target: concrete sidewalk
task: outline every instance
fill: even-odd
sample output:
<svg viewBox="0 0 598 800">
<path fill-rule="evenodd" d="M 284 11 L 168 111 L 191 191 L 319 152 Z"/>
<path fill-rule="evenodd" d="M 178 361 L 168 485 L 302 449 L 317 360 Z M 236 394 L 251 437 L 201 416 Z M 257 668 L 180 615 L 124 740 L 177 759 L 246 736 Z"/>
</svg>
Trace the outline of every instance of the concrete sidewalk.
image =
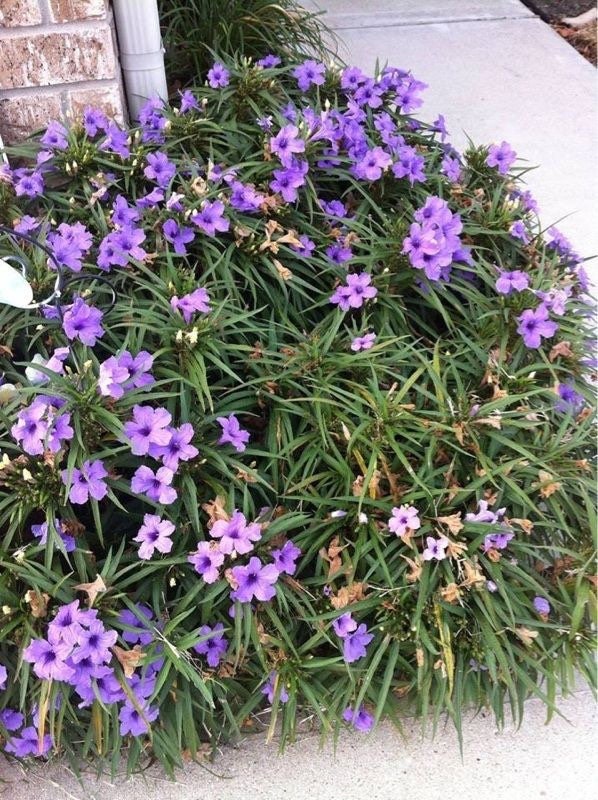
<svg viewBox="0 0 598 800">
<path fill-rule="evenodd" d="M 415 76 L 429 84 L 423 108 L 417 113 L 430 122 L 440 113 L 444 113 L 455 147 L 464 148 L 468 136 L 477 144 L 508 140 L 523 160 L 538 168 L 526 178 L 540 205 L 542 223 L 546 226 L 568 216 L 558 224 L 585 256 L 598 255 L 598 197 L 596 89 L 596 69 L 518 0 L 304 0 L 304 6 L 328 12 L 323 19 L 337 32 L 343 44 L 339 53 L 349 62 L 371 72 L 377 60 L 412 70 Z"/>
<path fill-rule="evenodd" d="M 305 736 L 279 756 L 276 743 L 266 744 L 262 736 L 249 737 L 238 748 L 226 748 L 214 764 L 188 766 L 173 784 L 154 769 L 145 777 L 135 777 L 129 781 L 88 778 L 83 787 L 66 768 L 35 766 L 31 774 L 24 774 L 19 767 L 7 767 L 0 756 L 0 800 L 241 800 L 306 800 L 439 800 L 486 797 L 492 800 L 583 800 L 591 797 L 598 773 L 598 753 L 593 702 L 588 690 L 581 690 L 559 706 L 566 719 L 557 717 L 545 727 L 545 709 L 538 700 L 528 701 L 523 725 L 518 731 L 509 723 L 503 732 L 497 732 L 493 720 L 482 713 L 464 723 L 464 756 L 462 761 L 456 735 L 450 724 L 438 731 L 436 739 L 422 738 L 418 721 L 405 720 L 403 738 L 388 724 L 369 735 L 346 732 L 341 737 L 335 754 L 331 742 L 321 748 L 318 735 Z"/>
</svg>

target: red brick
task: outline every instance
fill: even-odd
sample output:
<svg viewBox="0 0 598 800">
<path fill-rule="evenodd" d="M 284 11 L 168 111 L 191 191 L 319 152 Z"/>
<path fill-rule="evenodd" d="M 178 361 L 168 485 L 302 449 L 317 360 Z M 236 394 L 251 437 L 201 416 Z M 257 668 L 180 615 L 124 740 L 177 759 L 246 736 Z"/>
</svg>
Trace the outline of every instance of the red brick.
<svg viewBox="0 0 598 800">
<path fill-rule="evenodd" d="M 112 79 L 115 75 L 115 62 L 110 27 L 107 25 L 86 30 L 22 36 L 0 39 L 0 86 L 5 89 L 38 86 L 46 86 L 90 80 Z"/>
<path fill-rule="evenodd" d="M 50 10 L 53 21 L 58 23 L 78 20 L 104 18 L 106 15 L 106 5 L 104 0 L 50 0 Z"/>
<path fill-rule="evenodd" d="M 40 95 L 28 93 L 8 99 L 0 99 L 0 134 L 5 144 L 17 142 L 27 137 L 32 131 L 44 127 L 49 120 L 59 118 L 61 114 L 61 101 L 60 92 L 56 90 L 56 94 Z"/>
<path fill-rule="evenodd" d="M 75 119 L 80 118 L 83 110 L 89 106 L 102 108 L 109 117 L 122 121 L 123 113 L 122 97 L 117 83 L 112 86 L 83 89 L 73 89 L 68 92 L 69 108 L 71 116 Z"/>
<path fill-rule="evenodd" d="M 0 0 L 0 26 L 9 27 L 29 26 L 39 24 L 43 21 L 39 6 L 38 0 Z"/>
</svg>

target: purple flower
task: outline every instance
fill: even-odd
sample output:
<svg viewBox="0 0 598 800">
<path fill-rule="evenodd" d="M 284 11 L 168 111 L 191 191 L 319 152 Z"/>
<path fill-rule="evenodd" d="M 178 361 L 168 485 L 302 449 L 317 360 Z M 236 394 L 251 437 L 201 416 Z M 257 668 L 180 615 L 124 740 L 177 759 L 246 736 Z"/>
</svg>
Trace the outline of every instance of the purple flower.
<svg viewBox="0 0 598 800">
<path fill-rule="evenodd" d="M 18 233 L 24 233 L 26 234 L 36 230 L 40 227 L 41 223 L 39 220 L 29 215 L 25 214 L 17 222 L 13 224 L 14 230 Z"/>
<path fill-rule="evenodd" d="M 278 675 L 276 671 L 271 671 L 265 684 L 261 689 L 261 693 L 267 697 L 269 703 L 273 704 L 276 694 L 277 688 L 279 689 L 278 698 L 278 702 L 282 704 L 288 702 L 289 697 L 288 692 L 285 687 L 281 683 Z"/>
<path fill-rule="evenodd" d="M 78 642 L 84 626 L 88 626 L 96 617 L 97 612 L 94 610 L 85 610 L 80 608 L 79 599 L 67 604 L 60 606 L 54 618 L 49 624 L 49 640 L 54 641 L 62 642 L 72 647 Z"/>
<path fill-rule="evenodd" d="M 83 504 L 87 502 L 90 497 L 99 501 L 105 497 L 108 492 L 108 488 L 105 482 L 108 473 L 104 466 L 103 461 L 99 460 L 92 461 L 86 460 L 83 464 L 80 469 L 73 468 L 71 478 L 71 485 L 69 493 L 69 499 L 72 504 Z M 67 486 L 69 473 L 66 469 L 61 472 L 62 482 Z"/>
<path fill-rule="evenodd" d="M 542 301 L 542 305 L 551 313 L 557 316 L 564 316 L 567 303 L 572 292 L 572 288 L 568 286 L 563 289 L 553 289 L 549 292 L 537 291 L 533 293 Z"/>
<path fill-rule="evenodd" d="M 153 458 L 161 458 L 164 465 L 174 472 L 178 470 L 179 461 L 188 461 L 196 457 L 199 452 L 195 446 L 190 443 L 194 435 L 194 431 L 193 426 L 189 423 L 183 423 L 179 428 L 168 428 L 170 437 L 166 445 L 158 445 L 150 444 L 149 453 Z"/>
<path fill-rule="evenodd" d="M 200 108 L 197 100 L 193 94 L 190 90 L 186 90 L 181 93 L 181 97 L 180 110 L 181 115 L 187 113 L 192 110 L 199 110 Z"/>
<path fill-rule="evenodd" d="M 47 147 L 55 149 L 63 150 L 68 147 L 67 134 L 66 128 L 59 122 L 54 120 L 49 123 L 45 132 L 40 139 L 40 142 Z"/>
<path fill-rule="evenodd" d="M 276 592 L 274 585 L 278 579 L 279 573 L 274 564 L 263 565 L 259 558 L 253 556 L 246 566 L 233 567 L 231 571 L 233 578 L 237 585 L 237 589 L 230 594 L 232 599 L 243 603 L 250 602 L 254 599 L 261 601 L 269 601 L 275 596 Z"/>
<path fill-rule="evenodd" d="M 18 412 L 17 421 L 11 428 L 11 432 L 16 441 L 21 443 L 22 450 L 31 455 L 40 455 L 43 453 L 45 440 L 48 433 L 48 423 L 46 417 L 47 406 L 43 403 L 35 402 L 26 408 Z"/>
<path fill-rule="evenodd" d="M 276 568 L 281 573 L 292 575 L 296 572 L 296 564 L 295 562 L 302 552 L 292 541 L 287 541 L 282 548 L 273 550 L 271 554 Z"/>
<path fill-rule="evenodd" d="M 8 674 L 5 666 L 0 663 L 0 690 L 4 690 L 6 687 L 8 678 Z"/>
<path fill-rule="evenodd" d="M 516 159 L 516 152 L 512 150 L 509 144 L 505 140 L 499 145 L 493 144 L 488 151 L 488 155 L 485 162 L 489 167 L 496 167 L 500 175 L 506 175 Z"/>
<path fill-rule="evenodd" d="M 199 287 L 192 292 L 180 298 L 176 296 L 172 297 L 170 303 L 173 309 L 180 311 L 186 323 L 189 324 L 195 312 L 208 313 L 212 310 L 209 304 L 209 295 L 206 289 Z"/>
<path fill-rule="evenodd" d="M 290 167 L 296 154 L 301 153 L 305 151 L 305 141 L 299 137 L 299 129 L 294 125 L 290 124 L 283 127 L 276 136 L 270 139 L 270 148 L 272 153 L 277 155 L 283 166 Z"/>
<path fill-rule="evenodd" d="M 104 625 L 100 620 L 92 620 L 87 627 L 82 629 L 78 638 L 78 643 L 72 653 L 71 657 L 74 665 L 88 658 L 94 664 L 102 664 L 109 661 L 111 657 L 111 653 L 110 648 L 113 647 L 117 639 L 117 632 L 114 630 L 107 630 Z"/>
<path fill-rule="evenodd" d="M 128 381 L 124 385 L 125 390 L 129 390 L 133 388 L 146 388 L 154 383 L 154 378 L 149 373 L 153 364 L 153 356 L 148 352 L 143 350 L 133 357 L 129 351 L 124 351 L 118 358 L 120 365 L 125 367 L 129 372 L 130 376 Z"/>
<path fill-rule="evenodd" d="M 230 73 L 221 63 L 215 63 L 209 71 L 207 76 L 209 84 L 212 88 L 223 88 L 229 85 L 230 79 Z"/>
<path fill-rule="evenodd" d="M 139 530 L 137 536 L 132 540 L 140 543 L 138 554 L 139 558 L 145 560 L 150 559 L 153 555 L 155 550 L 161 553 L 165 554 L 171 551 L 173 543 L 170 538 L 176 527 L 169 520 L 162 520 L 158 515 L 145 514 L 143 524 Z"/>
<path fill-rule="evenodd" d="M 229 220 L 224 217 L 224 204 L 217 200 L 212 202 L 206 200 L 202 203 L 200 211 L 191 215 L 191 221 L 195 224 L 209 236 L 215 236 L 217 231 L 224 232 L 228 231 L 230 226 Z"/>
<path fill-rule="evenodd" d="M 164 408 L 155 409 L 150 406 L 135 405 L 133 409 L 133 420 L 124 424 L 124 434 L 131 441 L 131 450 L 134 455 L 144 455 L 148 454 L 152 445 L 161 446 L 167 445 L 171 435 L 168 429 L 172 419 L 171 414 Z"/>
<path fill-rule="evenodd" d="M 24 173 L 17 181 L 15 184 L 15 193 L 17 197 L 25 195 L 26 196 L 32 198 L 39 196 L 44 192 L 44 184 L 43 177 L 40 172 Z"/>
<path fill-rule="evenodd" d="M 101 395 L 110 397 L 114 399 L 118 399 L 123 396 L 125 390 L 123 384 L 129 379 L 130 375 L 129 371 L 126 367 L 122 365 L 117 357 L 111 356 L 100 364 L 98 383 L 98 389 Z"/>
<path fill-rule="evenodd" d="M 63 543 L 65 551 L 68 553 L 74 551 L 76 548 L 76 543 L 74 537 L 67 533 L 62 522 L 56 518 L 53 522 L 53 527 Z M 39 545 L 44 547 L 47 543 L 49 525 L 47 521 L 38 525 L 31 525 L 31 531 L 33 536 L 39 539 Z"/>
<path fill-rule="evenodd" d="M 205 655 L 208 665 L 213 668 L 216 668 L 228 649 L 228 640 L 223 636 L 224 626 L 220 621 L 212 627 L 208 625 L 204 625 L 199 628 L 198 633 L 199 637 L 205 637 L 204 641 L 201 641 L 192 647 L 199 655 Z"/>
<path fill-rule="evenodd" d="M 86 345 L 93 347 L 98 339 L 103 336 L 104 330 L 101 324 L 103 315 L 101 311 L 92 306 L 87 305 L 82 298 L 77 297 L 64 314 L 62 326 L 65 333 L 70 340 L 77 339 Z"/>
<path fill-rule="evenodd" d="M 571 383 L 559 383 L 556 390 L 559 399 L 555 405 L 555 411 L 562 413 L 577 413 L 582 409 L 585 403 L 584 397 L 576 391 Z"/>
<path fill-rule="evenodd" d="M 220 577 L 219 568 L 224 562 L 224 556 L 216 542 L 209 542 L 203 541 L 198 543 L 196 551 L 188 556 L 188 562 L 192 564 L 196 572 L 203 577 L 204 581 L 209 584 L 216 582 Z"/>
<path fill-rule="evenodd" d="M 346 247 L 340 242 L 327 246 L 326 251 L 325 251 L 328 258 L 334 263 L 339 265 L 348 261 L 353 257 L 353 253 L 350 247 Z"/>
<path fill-rule="evenodd" d="M 446 557 L 446 553 L 445 551 L 450 541 L 446 537 L 442 536 L 437 539 L 430 537 L 426 538 L 427 545 L 422 554 L 423 560 L 428 561 L 434 559 L 440 561 Z"/>
<path fill-rule="evenodd" d="M 121 707 L 119 714 L 120 728 L 121 737 L 130 734 L 134 736 L 139 736 L 149 731 L 149 724 L 157 719 L 159 713 L 158 708 L 141 704 L 141 711 L 128 701 Z"/>
<path fill-rule="evenodd" d="M 391 156 L 382 148 L 378 146 L 366 151 L 358 162 L 354 165 L 354 173 L 358 178 L 370 181 L 375 181 L 380 179 L 384 171 L 392 162 Z"/>
<path fill-rule="evenodd" d="M 55 349 L 52 355 L 47 361 L 39 354 L 33 355 L 32 363 L 43 365 L 45 369 L 60 375 L 64 374 L 64 362 L 69 355 L 70 351 L 68 347 L 61 347 Z M 46 373 L 32 367 L 26 367 L 25 374 L 30 383 L 34 385 L 42 385 L 47 383 L 51 379 Z"/>
<path fill-rule="evenodd" d="M 483 550 L 485 553 L 492 549 L 499 550 L 507 549 L 508 544 L 514 537 L 514 533 L 506 528 L 500 528 L 499 532 L 487 535 L 484 540 L 483 546 Z"/>
<path fill-rule="evenodd" d="M 347 282 L 346 286 L 339 286 L 330 298 L 330 302 L 338 305 L 342 311 L 347 311 L 351 308 L 360 308 L 367 299 L 372 299 L 377 295 L 378 291 L 375 287 L 371 286 L 371 275 L 365 272 L 357 274 L 351 274 L 347 276 Z"/>
<path fill-rule="evenodd" d="M 357 629 L 357 623 L 353 618 L 351 612 L 346 612 L 335 619 L 332 624 L 333 629 L 336 635 L 343 639 L 353 632 Z"/>
<path fill-rule="evenodd" d="M 502 508 L 494 512 L 489 509 L 488 501 L 482 499 L 478 501 L 478 510 L 476 513 L 468 512 L 465 517 L 466 522 L 471 522 L 485 524 L 495 524 L 500 522 L 506 511 L 506 508 Z"/>
<path fill-rule="evenodd" d="M 244 184 L 238 181 L 234 181 L 231 185 L 230 205 L 238 211 L 248 213 L 253 213 L 259 209 L 264 200 L 264 196 L 256 192 L 254 187 L 248 184 Z"/>
<path fill-rule="evenodd" d="M 23 714 L 10 708 L 4 708 L 0 713 L 0 722 L 7 731 L 15 731 L 22 727 L 25 719 Z"/>
<path fill-rule="evenodd" d="M 537 613 L 543 616 L 547 616 L 551 613 L 551 608 L 550 604 L 547 599 L 541 596 L 535 596 L 533 602 L 533 606 Z"/>
<path fill-rule="evenodd" d="M 378 86 L 370 79 L 367 79 L 355 92 L 353 96 L 354 102 L 360 107 L 367 106 L 373 109 L 379 108 L 383 102 L 382 97 L 383 91 L 382 87 Z"/>
<path fill-rule="evenodd" d="M 515 292 L 519 292 L 529 288 L 529 278 L 527 274 L 519 270 L 511 271 L 506 271 L 500 270 L 500 276 L 496 282 L 496 290 L 501 294 L 508 295 L 515 291 Z"/>
<path fill-rule="evenodd" d="M 253 543 L 259 541 L 261 537 L 261 526 L 257 523 L 248 523 L 244 514 L 239 511 L 235 510 L 229 520 L 217 519 L 210 530 L 210 535 L 214 538 L 220 539 L 219 550 L 225 554 L 247 554 L 255 547 Z"/>
<path fill-rule="evenodd" d="M 33 664 L 33 670 L 36 676 L 43 680 L 49 680 L 68 681 L 74 674 L 74 670 L 64 662 L 71 652 L 72 645 L 62 642 L 51 642 L 44 639 L 33 639 L 23 651 L 23 659 Z"/>
<path fill-rule="evenodd" d="M 389 530 L 401 537 L 406 535 L 410 531 L 415 531 L 421 527 L 421 522 L 419 516 L 419 511 L 413 506 L 402 505 L 401 507 L 392 507 L 392 516 L 388 523 Z"/>
<path fill-rule="evenodd" d="M 549 316 L 548 311 L 544 305 L 540 305 L 537 309 L 525 309 L 517 319 L 519 323 L 516 331 L 523 336 L 524 342 L 527 347 L 532 349 L 536 349 L 540 347 L 542 343 L 542 338 L 549 338 L 553 336 L 558 329 L 558 325 L 549 320 Z"/>
<path fill-rule="evenodd" d="M 272 68 L 277 66 L 281 64 L 281 58 L 273 54 L 269 54 L 264 57 L 256 61 L 256 65 L 263 68 Z"/>
<path fill-rule="evenodd" d="M 398 148 L 396 156 L 396 160 L 392 168 L 393 174 L 398 178 L 407 178 L 412 186 L 417 182 L 425 182 L 426 178 L 423 168 L 425 163 L 424 157 L 418 154 L 414 147 L 405 145 Z"/>
<path fill-rule="evenodd" d="M 91 107 L 87 106 L 83 112 L 83 124 L 86 135 L 91 138 L 95 137 L 99 131 L 104 131 L 108 124 L 107 117 L 101 109 Z"/>
<path fill-rule="evenodd" d="M 134 474 L 131 481 L 131 488 L 134 494 L 144 494 L 150 499 L 158 503 L 166 505 L 173 503 L 177 498 L 177 492 L 171 485 L 174 475 L 173 471 L 165 467 L 159 468 L 155 474 L 148 466 L 143 465 L 138 468 Z"/>
<path fill-rule="evenodd" d="M 250 440 L 250 435 L 248 431 L 241 428 L 238 420 L 235 414 L 230 414 L 229 417 L 218 417 L 217 421 L 220 425 L 222 429 L 222 434 L 218 440 L 218 444 L 224 444 L 231 443 L 237 452 L 243 452 L 246 448 L 246 443 Z"/>
<path fill-rule="evenodd" d="M 106 128 L 106 137 L 103 142 L 99 145 L 99 149 L 114 153 L 121 156 L 121 158 L 126 159 L 130 157 L 129 139 L 128 132 L 120 129 L 114 122 L 110 122 Z"/>
<path fill-rule="evenodd" d="M 145 177 L 153 181 L 163 188 L 167 186 L 175 175 L 176 169 L 175 164 L 169 161 L 167 155 L 162 152 L 158 151 L 147 155 L 147 165 L 144 170 Z"/>
<path fill-rule="evenodd" d="M 365 707 L 362 704 L 357 710 L 353 710 L 351 707 L 347 707 L 343 713 L 343 720 L 351 724 L 355 730 L 362 732 L 369 732 L 373 726 L 374 722 L 374 717 L 366 711 Z"/>
<path fill-rule="evenodd" d="M 521 220 L 516 220 L 510 225 L 509 232 L 512 237 L 519 240 L 524 244 L 528 244 L 530 241 L 530 236 L 524 222 Z"/>
<path fill-rule="evenodd" d="M 129 609 L 123 609 L 120 613 L 118 618 L 119 624 L 135 629 L 133 630 L 123 630 L 121 636 L 126 643 L 134 644 L 149 645 L 153 640 L 154 636 L 148 626 L 153 616 L 150 608 L 141 604 L 136 604 L 136 608 L 137 614 Z"/>
<path fill-rule="evenodd" d="M 357 352 L 371 349 L 373 346 L 377 337 L 375 333 L 371 332 L 366 334 L 362 336 L 355 337 L 352 341 L 350 346 L 352 351 Z"/>
<path fill-rule="evenodd" d="M 462 175 L 461 164 L 459 158 L 454 156 L 445 155 L 442 161 L 440 170 L 451 182 L 458 183 L 461 179 Z"/>
<path fill-rule="evenodd" d="M 303 91 L 307 91 L 312 85 L 322 85 L 325 80 L 325 65 L 313 60 L 307 60 L 293 70 L 292 74 L 297 80 L 299 88 Z"/>
<path fill-rule="evenodd" d="M 269 186 L 275 192 L 279 192 L 287 203 L 294 202 L 298 196 L 297 189 L 304 185 L 306 179 L 307 165 L 304 167 L 296 165 L 291 167 L 273 171 L 274 180 L 270 181 Z"/>
<path fill-rule="evenodd" d="M 358 67 L 352 66 L 350 67 L 346 67 L 341 74 L 341 88 L 350 91 L 355 91 L 362 83 L 366 82 L 367 78 L 361 70 Z"/>
<path fill-rule="evenodd" d="M 291 249 L 298 253 L 302 257 L 306 258 L 311 257 L 316 245 L 307 235 L 301 235 L 297 238 L 300 244 L 290 244 Z"/>
<path fill-rule="evenodd" d="M 46 754 L 53 746 L 52 739 L 50 734 L 45 734 L 40 748 L 39 733 L 35 727 L 30 726 L 20 731 L 20 735 L 11 737 L 7 742 L 5 746 L 5 750 L 19 758 L 24 758 L 28 756 L 41 756 Z"/>
<path fill-rule="evenodd" d="M 367 632 L 367 628 L 365 624 L 360 624 L 355 631 L 348 633 L 343 640 L 343 657 L 346 663 L 352 663 L 360 659 L 366 655 L 366 649 L 368 644 L 373 640 L 374 636 Z"/>
</svg>

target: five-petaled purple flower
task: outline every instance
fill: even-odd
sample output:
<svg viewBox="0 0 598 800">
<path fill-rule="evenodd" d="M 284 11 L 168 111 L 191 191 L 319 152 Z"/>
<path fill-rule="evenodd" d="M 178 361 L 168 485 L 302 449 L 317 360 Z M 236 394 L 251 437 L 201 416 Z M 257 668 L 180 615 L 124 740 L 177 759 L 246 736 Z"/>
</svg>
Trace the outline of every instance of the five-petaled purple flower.
<svg viewBox="0 0 598 800">
<path fill-rule="evenodd" d="M 298 87 L 303 91 L 307 91 L 313 85 L 319 86 L 323 84 L 325 80 L 325 65 L 313 60 L 307 60 L 294 69 L 292 75 L 297 79 Z"/>
<path fill-rule="evenodd" d="M 63 320 L 63 329 L 65 333 L 70 340 L 77 339 L 86 345 L 93 347 L 98 339 L 103 336 L 104 330 L 101 323 L 103 315 L 101 311 L 93 306 L 89 306 L 82 298 L 77 297 L 64 313 Z"/>
<path fill-rule="evenodd" d="M 229 230 L 230 224 L 229 220 L 224 215 L 224 205 L 220 200 L 214 201 L 204 201 L 201 206 L 200 210 L 191 215 L 191 221 L 209 236 L 215 236 L 217 232 L 225 232 Z"/>
<path fill-rule="evenodd" d="M 523 291 L 529 287 L 529 278 L 527 274 L 519 270 L 509 271 L 504 271 L 500 270 L 500 275 L 495 284 L 497 292 L 503 295 L 508 295 L 514 292 L 519 292 Z"/>
<path fill-rule="evenodd" d="M 280 573 L 284 573 L 292 575 L 296 572 L 296 561 L 300 556 L 302 551 L 291 541 L 287 541 L 282 548 L 273 550 L 271 554 L 277 569 Z"/>
<path fill-rule="evenodd" d="M 283 684 L 281 684 L 280 677 L 276 671 L 270 671 L 267 681 L 261 689 L 261 693 L 267 697 L 269 703 L 273 704 L 278 688 L 278 702 L 282 704 L 288 702 L 289 696 L 288 692 Z"/>
<path fill-rule="evenodd" d="M 283 166 L 290 167 L 296 154 L 301 153 L 305 151 L 305 141 L 299 137 L 299 129 L 294 125 L 290 124 L 283 127 L 276 136 L 270 139 L 270 146 L 271 152 L 277 155 Z"/>
<path fill-rule="evenodd" d="M 372 279 L 370 273 L 362 272 L 358 274 L 349 274 L 347 277 L 347 283 L 343 286 L 339 286 L 330 298 L 330 302 L 339 306 L 342 311 L 347 311 L 352 308 L 360 308 L 366 300 L 374 298 L 379 291 L 371 285 Z"/>
<path fill-rule="evenodd" d="M 71 476 L 71 484 L 69 494 L 69 499 L 72 504 L 83 504 L 87 502 L 90 497 L 98 501 L 103 499 L 109 491 L 105 481 L 108 474 L 102 460 L 86 460 L 80 468 L 73 468 Z M 70 472 L 66 469 L 61 472 L 62 482 L 67 486 Z"/>
<path fill-rule="evenodd" d="M 220 63 L 215 63 L 208 72 L 208 83 L 213 88 L 223 88 L 229 85 L 230 79 L 230 72 Z"/>
<path fill-rule="evenodd" d="M 144 174 L 146 178 L 153 181 L 163 188 L 167 186 L 175 175 L 176 167 L 174 163 L 170 161 L 165 153 L 158 151 L 147 155 L 147 165 L 144 169 Z"/>
<path fill-rule="evenodd" d="M 517 319 L 519 323 L 516 331 L 522 335 L 525 345 L 529 348 L 536 349 L 541 346 L 543 338 L 550 338 L 555 334 L 558 329 L 557 323 L 550 321 L 548 311 L 544 305 L 540 305 L 537 309 L 525 309 Z"/>
<path fill-rule="evenodd" d="M 177 296 L 173 296 L 170 301 L 171 307 L 181 313 L 186 323 L 189 324 L 193 316 L 196 312 L 205 313 L 209 313 L 211 310 L 209 303 L 210 298 L 206 289 L 199 287 L 192 292 L 180 298 Z"/>
<path fill-rule="evenodd" d="M 261 526 L 257 523 L 248 523 L 245 516 L 242 512 L 235 510 L 229 520 L 219 519 L 214 522 L 209 534 L 214 538 L 220 539 L 219 549 L 225 554 L 245 554 L 253 550 L 255 542 L 259 541 L 261 537 Z"/>
<path fill-rule="evenodd" d="M 421 522 L 419 516 L 419 511 L 413 506 L 402 505 L 401 507 L 392 507 L 392 516 L 388 523 L 389 530 L 393 532 L 400 537 L 405 536 L 410 531 L 415 531 L 421 527 Z"/>
<path fill-rule="evenodd" d="M 510 168 L 516 159 L 516 153 L 506 141 L 502 141 L 500 145 L 494 144 L 489 148 L 486 160 L 487 165 L 498 170 L 499 174 L 503 175 L 507 175 Z"/>
<path fill-rule="evenodd" d="M 131 483 L 131 488 L 134 494 L 144 494 L 150 499 L 158 503 L 166 505 L 173 503 L 177 497 L 177 491 L 171 485 L 174 476 L 174 472 L 166 467 L 161 467 L 154 473 L 149 467 L 142 465 L 137 469 L 132 478 Z"/>
<path fill-rule="evenodd" d="M 165 408 L 154 408 L 150 406 L 135 405 L 133 409 L 133 419 L 124 424 L 124 433 L 131 443 L 131 450 L 134 455 L 145 455 L 149 453 L 151 445 L 160 446 L 168 445 L 171 435 L 169 428 L 172 418 L 170 413 Z"/>
<path fill-rule="evenodd" d="M 228 648 L 228 642 L 223 633 L 224 629 L 223 623 L 219 622 L 212 627 L 208 625 L 204 625 L 199 628 L 198 635 L 204 639 L 192 647 L 198 654 L 206 656 L 206 661 L 210 667 L 216 668 L 224 656 Z"/>
<path fill-rule="evenodd" d="M 175 529 L 174 524 L 167 520 L 163 520 L 159 515 L 145 514 L 143 524 L 139 530 L 137 536 L 132 540 L 140 543 L 138 554 L 140 559 L 146 560 L 151 558 L 156 550 L 161 553 L 165 554 L 171 551 L 173 543 L 170 537 Z"/>
<path fill-rule="evenodd" d="M 358 626 L 356 630 L 346 634 L 343 640 L 343 657 L 346 663 L 352 663 L 360 659 L 366 655 L 367 651 L 367 645 L 373 640 L 374 636 L 367 632 L 367 626 L 363 623 Z"/>
<path fill-rule="evenodd" d="M 217 421 L 220 425 L 222 429 L 222 434 L 218 440 L 218 444 L 224 444 L 231 443 L 238 453 L 246 450 L 246 443 L 250 440 L 250 435 L 248 431 L 241 428 L 238 420 L 234 414 L 231 414 L 227 417 L 218 417 Z"/>
<path fill-rule="evenodd" d="M 216 542 L 211 542 L 203 541 L 198 543 L 196 551 L 192 553 L 188 556 L 188 562 L 192 564 L 196 572 L 201 575 L 204 581 L 209 584 L 216 582 L 220 577 L 219 569 L 222 565 L 225 557 Z"/>
<path fill-rule="evenodd" d="M 440 561 L 446 557 L 446 548 L 448 547 L 449 541 L 446 537 L 442 536 L 437 539 L 433 537 L 427 537 L 426 540 L 427 545 L 422 554 L 423 560 L 428 561 L 434 559 Z"/>
<path fill-rule="evenodd" d="M 232 599 L 243 603 L 251 602 L 254 598 L 259 601 L 269 601 L 276 595 L 275 585 L 279 576 L 279 572 L 274 564 L 263 565 L 259 558 L 253 556 L 246 566 L 237 566 L 232 568 L 231 573 L 237 587 L 231 594 Z"/>
<path fill-rule="evenodd" d="M 373 726 L 374 722 L 374 718 L 362 705 L 356 710 L 348 706 L 343 713 L 343 720 L 351 724 L 355 730 L 362 732 L 369 732 Z"/>
</svg>

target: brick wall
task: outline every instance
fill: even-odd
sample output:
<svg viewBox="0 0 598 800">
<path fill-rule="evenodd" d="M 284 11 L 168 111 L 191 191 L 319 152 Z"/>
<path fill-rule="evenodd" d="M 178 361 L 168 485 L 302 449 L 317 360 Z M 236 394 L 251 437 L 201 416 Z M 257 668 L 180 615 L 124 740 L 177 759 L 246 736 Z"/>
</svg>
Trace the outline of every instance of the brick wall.
<svg viewBox="0 0 598 800">
<path fill-rule="evenodd" d="M 122 117 L 124 107 L 111 13 L 106 0 L 0 0 L 0 135 L 6 144 L 16 142 L 54 118 L 67 118 L 88 105 L 101 106 L 111 115 Z"/>
</svg>

